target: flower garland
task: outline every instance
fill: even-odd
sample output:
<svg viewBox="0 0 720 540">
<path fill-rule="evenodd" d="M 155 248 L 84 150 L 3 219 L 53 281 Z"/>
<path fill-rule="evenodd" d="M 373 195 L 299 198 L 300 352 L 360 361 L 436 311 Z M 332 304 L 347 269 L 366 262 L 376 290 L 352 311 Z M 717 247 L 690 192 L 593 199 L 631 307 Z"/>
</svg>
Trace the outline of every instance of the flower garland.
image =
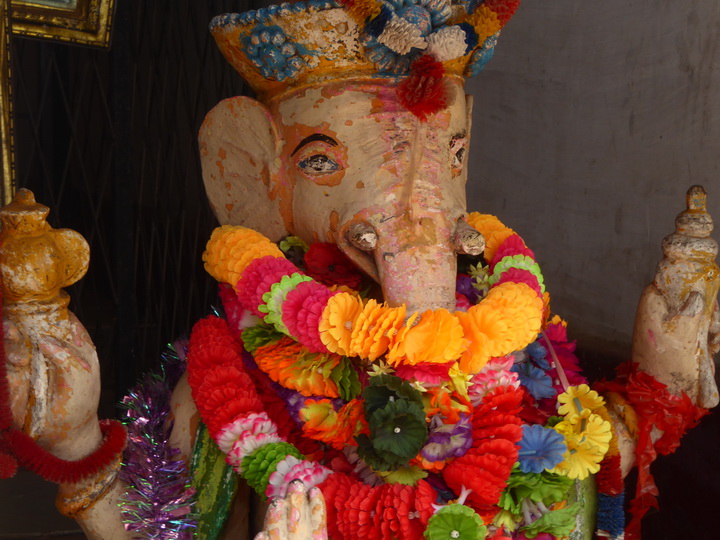
<svg viewBox="0 0 720 540">
<path fill-rule="evenodd" d="M 326 500 L 331 537 L 414 538 L 434 538 L 448 527 L 463 538 L 485 538 L 479 520 L 499 539 L 504 531 L 547 532 L 562 536 L 574 527 L 573 510 L 563 506 L 572 480 L 597 471 L 610 442 L 610 425 L 602 418 L 603 400 L 585 386 L 546 390 L 537 400 L 521 381 L 528 372 L 538 381 L 556 370 L 571 379 L 578 366 L 560 320 L 549 322 L 543 340 L 534 343 L 548 307 L 541 274 L 532 253 L 517 235 L 492 216 L 470 214 L 468 221 L 485 235 L 487 266 L 470 267 L 472 288 L 478 292 L 474 306 L 469 292 L 457 294 L 468 306 L 466 312 L 429 311 L 405 320 L 405 308 L 389 308 L 343 287 L 329 288 L 301 272 L 275 245 L 251 230 L 223 226 L 214 232 L 204 256 L 207 271 L 226 284 L 221 292 L 228 321 L 213 317 L 200 321 L 192 332 L 188 356 L 189 382 L 201 416 L 229 462 L 262 497 L 283 496 L 289 481 L 299 478 L 309 487 L 319 485 Z M 548 407 L 551 413 L 540 416 L 547 425 L 522 426 L 527 410 Z M 515 486 L 537 485 L 541 498 L 521 496 Z M 304 248 L 301 242 L 289 241 L 282 244 L 287 253 Z M 332 262 L 342 255 L 328 247 L 320 251 Z M 543 358 L 551 349 L 552 363 Z"/>
</svg>

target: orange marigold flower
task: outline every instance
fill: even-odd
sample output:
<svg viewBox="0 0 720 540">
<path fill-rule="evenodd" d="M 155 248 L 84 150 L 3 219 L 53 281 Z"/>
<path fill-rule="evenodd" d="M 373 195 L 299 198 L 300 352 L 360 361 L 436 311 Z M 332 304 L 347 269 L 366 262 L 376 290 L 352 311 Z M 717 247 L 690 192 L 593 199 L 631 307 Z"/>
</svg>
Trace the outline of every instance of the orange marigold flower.
<svg viewBox="0 0 720 540">
<path fill-rule="evenodd" d="M 485 240 L 485 249 L 484 254 L 485 260 L 490 264 L 497 250 L 506 239 L 516 233 L 511 228 L 504 226 L 497 217 L 492 215 L 473 212 L 468 215 L 467 222 L 482 234 Z"/>
<path fill-rule="evenodd" d="M 411 365 L 422 363 L 447 363 L 458 359 L 466 347 L 463 330 L 457 318 L 445 309 L 424 311 L 416 325 L 412 326 L 412 322 L 408 321 L 406 332 L 399 331 L 396 338 L 392 343 L 387 357 L 390 364 L 397 365 L 402 362 Z"/>
<path fill-rule="evenodd" d="M 214 230 L 202 256 L 206 271 L 217 280 L 231 285 L 235 287 L 245 269 L 253 260 L 265 256 L 282 257 L 284 256 L 277 246 L 264 236 L 254 230 L 238 226 L 224 225 Z"/>
<path fill-rule="evenodd" d="M 354 323 L 350 346 L 350 355 L 356 355 L 367 360 L 373 361 L 386 352 L 389 346 L 391 339 L 403 325 L 406 311 L 404 305 L 398 308 L 391 308 L 370 298 Z"/>
<path fill-rule="evenodd" d="M 346 355 L 350 355 L 350 344 L 355 323 L 363 308 L 362 302 L 357 298 L 344 292 L 335 295 L 330 298 L 323 312 L 319 327 L 321 340 L 330 352 Z"/>
</svg>

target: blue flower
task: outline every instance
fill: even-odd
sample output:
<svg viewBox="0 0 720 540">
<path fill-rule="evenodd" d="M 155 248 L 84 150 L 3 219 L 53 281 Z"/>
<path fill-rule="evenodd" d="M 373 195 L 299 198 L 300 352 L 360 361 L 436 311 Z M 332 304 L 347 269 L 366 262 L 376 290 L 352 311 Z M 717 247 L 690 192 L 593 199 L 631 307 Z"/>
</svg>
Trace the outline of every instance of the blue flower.
<svg viewBox="0 0 720 540">
<path fill-rule="evenodd" d="M 251 34 L 244 38 L 245 52 L 250 60 L 260 72 L 263 77 L 274 78 L 279 81 L 296 76 L 300 70 L 307 65 L 304 59 L 300 56 L 301 52 L 299 45 L 289 41 L 280 27 L 272 26 L 258 25 L 253 30 Z"/>
<path fill-rule="evenodd" d="M 518 373 L 522 386 L 523 384 L 536 400 L 546 398 L 550 398 L 555 397 L 557 393 L 553 386 L 550 376 L 545 373 L 545 371 L 533 365 L 529 362 L 520 362 L 514 364 L 511 369 L 512 372 Z"/>
<path fill-rule="evenodd" d="M 547 351 L 537 340 L 526 347 L 526 351 L 529 356 L 535 364 L 539 367 L 544 370 L 550 369 L 550 365 L 546 359 Z"/>
<path fill-rule="evenodd" d="M 567 448 L 562 435 L 551 428 L 546 428 L 541 425 L 526 425 L 522 425 L 523 431 L 523 436 L 519 444 L 520 448 L 518 453 L 520 470 L 525 473 L 540 473 L 544 470 L 551 469 L 563 460 L 563 455 Z"/>
</svg>

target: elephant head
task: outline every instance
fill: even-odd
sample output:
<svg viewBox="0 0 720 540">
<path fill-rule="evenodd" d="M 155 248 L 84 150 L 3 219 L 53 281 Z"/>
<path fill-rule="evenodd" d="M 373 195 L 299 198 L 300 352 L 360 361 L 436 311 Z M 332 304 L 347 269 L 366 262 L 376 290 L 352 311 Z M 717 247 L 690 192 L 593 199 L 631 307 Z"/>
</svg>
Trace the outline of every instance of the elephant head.
<svg viewBox="0 0 720 540">
<path fill-rule="evenodd" d="M 238 96 L 221 102 L 208 115 L 200 131 L 200 149 L 206 190 L 215 214 L 222 224 L 246 225 L 275 240 L 289 233 L 310 241 L 333 242 L 361 268 L 381 284 L 385 300 L 391 305 L 406 304 L 410 311 L 437 308 L 454 309 L 457 252 L 480 253 L 483 239 L 464 222 L 466 170 L 465 165 L 470 132 L 472 100 L 463 94 L 464 75 L 487 57 L 492 48 L 472 50 L 464 36 L 457 56 L 439 63 L 438 53 L 421 55 L 419 49 L 392 56 L 392 48 L 379 43 L 344 10 L 335 8 L 316 13 L 300 11 L 281 15 L 260 12 L 251 18 L 218 17 L 210 27 L 224 55 L 260 95 L 260 101 Z M 433 49 L 433 36 L 442 33 L 465 36 L 460 26 L 447 24 L 450 12 L 443 15 L 435 4 L 419 4 L 391 13 L 396 23 L 419 29 L 417 48 Z M 437 102 L 420 113 L 414 104 L 438 93 Z M 431 73 L 421 65 L 423 61 L 437 71 Z"/>
<path fill-rule="evenodd" d="M 304 88 L 264 105 L 245 97 L 232 98 L 219 104 L 207 117 L 200 135 L 205 180 L 210 201 L 221 223 L 240 224 L 254 228 L 274 240 L 291 233 L 309 241 L 334 242 L 361 268 L 381 283 L 386 300 L 393 304 L 406 303 L 414 309 L 437 307 L 453 308 L 455 299 L 456 253 L 454 237 L 464 229 L 466 171 L 463 164 L 469 137 L 471 101 L 463 95 L 461 81 L 451 82 L 452 104 L 423 122 L 399 105 L 391 87 L 382 81 L 359 81 L 352 84 L 342 82 Z"/>
</svg>

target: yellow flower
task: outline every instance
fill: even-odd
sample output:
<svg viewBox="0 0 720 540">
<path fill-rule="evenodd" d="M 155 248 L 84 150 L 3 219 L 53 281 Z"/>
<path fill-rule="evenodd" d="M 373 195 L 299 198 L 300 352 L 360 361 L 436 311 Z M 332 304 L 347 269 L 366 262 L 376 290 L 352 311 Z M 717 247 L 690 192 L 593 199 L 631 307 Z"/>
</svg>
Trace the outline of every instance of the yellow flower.
<svg viewBox="0 0 720 540">
<path fill-rule="evenodd" d="M 557 401 L 562 404 L 557 411 L 564 416 L 581 414 L 583 410 L 588 409 L 592 411 L 604 406 L 604 400 L 597 392 L 593 390 L 586 384 L 582 384 L 578 386 L 571 386 L 563 393 L 558 396 Z"/>
<path fill-rule="evenodd" d="M 572 479 L 576 479 L 583 480 L 590 474 L 598 472 L 600 468 L 600 463 L 604 457 L 604 453 L 600 451 L 595 447 L 586 442 L 579 442 L 574 438 L 566 439 L 566 443 L 568 448 L 564 455 L 564 460 L 553 469 L 550 472 L 567 476 Z"/>
<path fill-rule="evenodd" d="M 463 337 L 463 330 L 457 318 L 446 309 L 424 311 L 416 325 L 412 326 L 411 322 L 398 332 L 397 338 L 391 344 L 387 358 L 389 363 L 396 366 L 401 362 L 413 365 L 420 363 L 446 363 L 458 359 L 465 348 L 465 341 Z"/>
<path fill-rule="evenodd" d="M 598 472 L 600 464 L 608 450 L 612 435 L 612 428 L 610 422 L 595 414 L 589 409 L 585 409 L 579 414 L 572 415 L 557 424 L 554 429 L 565 437 L 565 441 L 568 448 L 561 463 L 557 465 L 552 472 L 565 475 L 574 479 L 584 479 L 588 474 Z"/>
<path fill-rule="evenodd" d="M 225 225 L 214 229 L 202 257 L 206 271 L 214 278 L 220 282 L 227 283 L 235 287 L 240 279 L 245 268 L 254 260 L 266 256 L 285 257 L 275 244 L 258 232 L 247 228 L 238 226 Z"/>
<path fill-rule="evenodd" d="M 363 308 L 361 301 L 357 298 L 347 293 L 339 293 L 330 298 L 323 312 L 319 326 L 320 338 L 329 351 L 343 355 L 349 355 L 350 343 L 353 329 L 355 322 Z"/>
</svg>

